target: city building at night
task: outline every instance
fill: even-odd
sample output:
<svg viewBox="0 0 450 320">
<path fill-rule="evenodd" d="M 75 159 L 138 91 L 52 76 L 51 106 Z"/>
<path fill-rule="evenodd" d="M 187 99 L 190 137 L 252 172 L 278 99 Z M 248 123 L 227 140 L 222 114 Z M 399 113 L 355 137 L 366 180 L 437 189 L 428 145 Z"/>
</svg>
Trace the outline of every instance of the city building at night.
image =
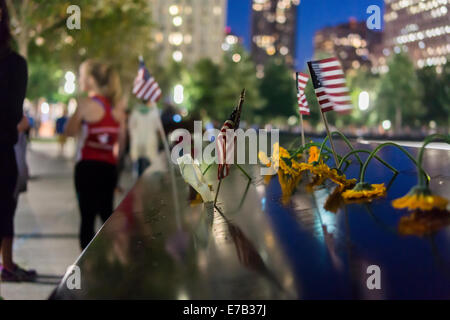
<svg viewBox="0 0 450 320">
<path fill-rule="evenodd" d="M 326 55 L 338 57 L 341 61 L 344 70 L 355 69 L 362 67 L 371 68 L 370 53 L 374 48 L 381 43 L 381 32 L 369 30 L 366 25 L 366 21 L 360 23 L 352 18 L 349 22 L 335 26 L 324 28 L 316 32 L 314 39 L 314 47 L 315 55 Z"/>
<path fill-rule="evenodd" d="M 262 68 L 268 57 L 277 55 L 278 56 L 284 57 L 286 63 L 292 67 L 295 63 L 296 36 L 297 14 L 297 10 L 300 0 L 253 0 L 252 7 L 251 51 L 253 59 L 257 65 L 258 69 Z"/>
<path fill-rule="evenodd" d="M 450 0 L 385 0 L 385 4 L 383 45 L 374 57 L 375 72 L 384 72 L 388 70 L 386 66 L 390 55 L 394 53 L 406 52 L 413 61 L 416 67 L 421 68 L 427 66 L 437 66 L 438 73 L 441 69 L 441 66 L 447 62 L 450 54 L 450 22 L 449 18 Z"/>
<path fill-rule="evenodd" d="M 225 32 L 227 4 L 227 0 L 213 0 L 209 1 L 199 0 L 151 0 L 154 26 L 154 42 L 156 46 L 155 51 L 159 53 L 159 60 L 161 64 L 167 64 L 172 59 L 177 62 L 183 62 L 189 65 L 197 61 L 202 58 L 210 58 L 215 62 L 219 62 L 223 52 L 221 46 L 224 40 Z"/>
</svg>

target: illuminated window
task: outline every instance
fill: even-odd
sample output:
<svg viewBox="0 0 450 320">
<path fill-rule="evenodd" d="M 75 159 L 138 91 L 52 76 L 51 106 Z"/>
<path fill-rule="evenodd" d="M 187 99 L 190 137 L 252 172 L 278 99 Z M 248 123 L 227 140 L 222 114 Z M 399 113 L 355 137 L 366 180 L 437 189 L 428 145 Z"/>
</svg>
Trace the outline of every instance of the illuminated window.
<svg viewBox="0 0 450 320">
<path fill-rule="evenodd" d="M 177 27 L 182 25 L 183 21 L 183 20 L 181 16 L 177 16 L 173 18 L 173 22 L 172 20 L 174 26 L 178 26 Z"/>
<path fill-rule="evenodd" d="M 275 47 L 271 46 L 272 47 L 268 47 L 266 50 L 266 53 L 269 55 L 273 55 L 277 52 L 276 51 Z"/>
<path fill-rule="evenodd" d="M 173 60 L 177 62 L 181 62 L 183 58 L 183 55 L 181 51 L 174 51 L 172 55 Z"/>
<path fill-rule="evenodd" d="M 180 11 L 179 7 L 176 5 L 171 5 L 169 8 L 169 13 L 172 15 L 177 15 Z"/>
<path fill-rule="evenodd" d="M 169 43 L 171 43 L 173 45 L 178 46 L 182 44 L 183 40 L 183 35 L 181 33 L 175 32 L 177 33 L 171 33 L 169 36 Z"/>
<path fill-rule="evenodd" d="M 280 53 L 283 55 L 287 55 L 289 53 L 289 49 L 286 47 L 284 46 L 280 48 Z"/>
</svg>

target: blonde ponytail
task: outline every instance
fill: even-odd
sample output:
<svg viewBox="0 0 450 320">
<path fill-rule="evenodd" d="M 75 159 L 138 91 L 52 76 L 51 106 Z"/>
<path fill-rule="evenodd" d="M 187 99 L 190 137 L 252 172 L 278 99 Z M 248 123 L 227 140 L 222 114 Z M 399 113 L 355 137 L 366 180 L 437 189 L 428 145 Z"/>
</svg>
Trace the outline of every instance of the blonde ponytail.
<svg viewBox="0 0 450 320">
<path fill-rule="evenodd" d="M 117 105 L 120 102 L 122 93 L 120 78 L 118 73 L 111 65 L 102 63 L 98 61 L 92 60 L 85 61 L 87 73 L 92 76 L 96 83 L 100 94 L 104 96 L 110 100 L 113 106 Z"/>
</svg>

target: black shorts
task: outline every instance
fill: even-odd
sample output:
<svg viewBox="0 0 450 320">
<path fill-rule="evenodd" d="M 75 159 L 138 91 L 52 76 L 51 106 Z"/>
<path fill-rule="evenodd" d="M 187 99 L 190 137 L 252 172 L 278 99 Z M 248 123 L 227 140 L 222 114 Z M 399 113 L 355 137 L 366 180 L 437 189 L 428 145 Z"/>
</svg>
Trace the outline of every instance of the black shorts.
<svg viewBox="0 0 450 320">
<path fill-rule="evenodd" d="M 14 149 L 14 146 L 0 146 L 0 238 L 5 237 L 14 237 L 14 215 L 17 203 L 17 200 L 15 196 L 15 189 L 18 177 L 18 172 Z"/>
</svg>

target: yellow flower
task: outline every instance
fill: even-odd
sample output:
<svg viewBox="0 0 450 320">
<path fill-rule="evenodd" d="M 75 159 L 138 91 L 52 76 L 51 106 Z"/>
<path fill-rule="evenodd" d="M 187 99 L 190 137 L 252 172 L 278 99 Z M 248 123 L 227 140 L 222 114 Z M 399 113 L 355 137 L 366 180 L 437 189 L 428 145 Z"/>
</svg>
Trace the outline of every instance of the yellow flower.
<svg viewBox="0 0 450 320">
<path fill-rule="evenodd" d="M 279 147 L 279 154 L 280 158 L 289 158 L 291 157 L 288 151 L 282 147 L 280 145 Z"/>
<path fill-rule="evenodd" d="M 322 184 L 324 180 L 329 179 L 338 185 L 341 191 L 354 186 L 356 183 L 356 179 L 347 179 L 345 174 L 339 174 L 336 169 L 330 169 L 327 165 L 322 162 L 312 167 L 311 172 L 315 174 L 316 176 L 313 182 L 313 185 L 318 185 Z"/>
<path fill-rule="evenodd" d="M 285 174 L 293 176 L 296 176 L 300 174 L 293 166 L 296 161 L 294 160 L 291 161 L 291 166 L 288 165 L 284 160 L 280 158 L 280 162 L 279 162 L 281 170 L 285 173 L 283 174 Z"/>
<path fill-rule="evenodd" d="M 272 166 L 271 165 L 271 161 L 263 151 L 261 151 L 258 153 L 258 157 L 262 164 L 266 165 L 268 167 Z"/>
<path fill-rule="evenodd" d="M 448 200 L 442 197 L 437 195 L 433 195 L 430 190 L 426 187 L 420 187 L 415 187 L 406 195 L 393 201 L 392 204 L 394 208 L 398 209 L 402 209 L 406 208 L 410 210 L 416 210 L 429 211 L 435 209 L 441 210 L 445 210 L 448 204 Z"/>
<path fill-rule="evenodd" d="M 317 175 L 328 176 L 330 173 L 331 169 L 325 163 L 321 162 L 317 164 L 312 166 L 312 173 L 316 174 Z"/>
<path fill-rule="evenodd" d="M 342 191 L 346 190 L 346 189 L 354 187 L 356 184 L 356 179 L 347 179 L 345 175 L 346 174 L 339 175 L 341 174 L 338 174 L 337 170 L 333 169 L 335 170 L 331 170 L 331 175 L 329 176 L 330 180 L 331 180 L 339 186 L 339 190 Z"/>
<path fill-rule="evenodd" d="M 266 153 L 259 151 L 258 156 L 260 162 L 268 167 L 272 167 L 275 171 L 279 171 L 279 168 L 286 175 L 296 176 L 300 174 L 300 171 L 296 169 L 299 164 L 296 160 L 292 159 L 288 151 L 282 147 L 279 146 L 279 143 L 275 143 L 273 146 L 273 151 L 271 159 L 267 157 Z"/>
<path fill-rule="evenodd" d="M 315 146 L 311 146 L 309 150 L 309 156 L 308 163 L 310 163 L 317 162 L 319 159 L 319 149 Z"/>
<path fill-rule="evenodd" d="M 358 183 L 353 189 L 347 190 L 341 194 L 345 200 L 352 200 L 359 199 L 363 200 L 368 199 L 372 199 L 386 195 L 386 189 L 384 184 L 373 184 L 371 185 L 367 183 Z"/>
<path fill-rule="evenodd" d="M 277 171 L 280 165 L 280 149 L 283 149 L 283 153 L 284 155 L 284 151 L 288 152 L 282 148 L 280 148 L 279 143 L 275 143 L 273 146 L 273 150 L 271 158 L 267 158 L 267 154 L 262 151 L 258 152 L 258 157 L 262 164 L 266 165 L 268 167 L 272 167 L 276 171 Z"/>
<path fill-rule="evenodd" d="M 292 167 L 300 173 L 304 171 L 312 171 L 314 165 L 301 162 L 293 162 Z"/>
</svg>

